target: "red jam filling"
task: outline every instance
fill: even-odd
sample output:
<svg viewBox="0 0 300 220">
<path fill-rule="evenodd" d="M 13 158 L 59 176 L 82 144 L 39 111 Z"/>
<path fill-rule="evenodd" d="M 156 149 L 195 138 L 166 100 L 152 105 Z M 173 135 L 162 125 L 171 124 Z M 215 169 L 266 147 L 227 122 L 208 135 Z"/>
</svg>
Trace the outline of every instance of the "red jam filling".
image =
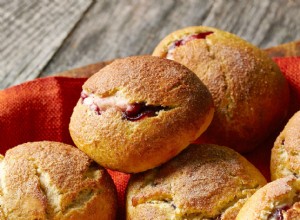
<svg viewBox="0 0 300 220">
<path fill-rule="evenodd" d="M 289 208 L 290 210 L 290 206 L 283 206 L 285 207 L 278 208 L 271 214 L 270 215 L 268 218 L 269 219 L 284 220 L 283 213 L 287 211 Z"/>
<path fill-rule="evenodd" d="M 80 95 L 80 96 L 82 100 L 82 101 L 89 96 L 88 95 L 88 94 L 83 91 L 82 91 Z"/>
<path fill-rule="evenodd" d="M 144 103 L 135 103 L 130 105 L 130 108 L 127 108 L 122 114 L 124 119 L 126 119 L 130 121 L 136 121 L 142 119 L 146 117 L 152 117 L 157 115 L 157 111 L 158 112 L 162 110 L 167 110 L 167 108 L 162 106 L 159 106 L 147 105 Z"/>
<path fill-rule="evenodd" d="M 204 32 L 196 34 L 191 35 L 186 37 L 186 38 L 178 40 L 174 42 L 170 49 L 184 45 L 188 42 L 195 39 L 204 39 L 209 35 L 214 33 L 210 31 L 208 32 Z"/>
<path fill-rule="evenodd" d="M 135 121 L 140 120 L 146 117 L 152 117 L 156 116 L 159 111 L 164 110 L 168 110 L 169 108 L 168 107 L 149 105 L 144 104 L 146 103 L 135 103 L 131 104 L 127 104 L 126 103 L 127 107 L 122 107 L 114 106 L 117 108 L 121 111 L 122 111 L 122 118 L 131 121 Z M 95 112 L 97 115 L 101 115 L 101 113 L 106 110 L 101 108 L 93 101 L 88 104 L 87 104 L 91 110 Z M 89 96 L 86 92 L 82 92 L 81 95 L 81 103 L 84 104 L 84 100 L 88 98 Z"/>
</svg>

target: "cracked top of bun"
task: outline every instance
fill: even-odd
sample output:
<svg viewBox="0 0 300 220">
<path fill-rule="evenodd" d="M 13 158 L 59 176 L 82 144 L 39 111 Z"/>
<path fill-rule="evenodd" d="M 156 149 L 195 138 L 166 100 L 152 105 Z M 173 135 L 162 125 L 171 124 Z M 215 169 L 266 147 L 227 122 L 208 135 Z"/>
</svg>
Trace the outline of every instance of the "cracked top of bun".
<svg viewBox="0 0 300 220">
<path fill-rule="evenodd" d="M 101 97 L 106 97 L 116 93 L 118 90 L 125 97 L 129 103 L 135 103 L 144 102 L 150 105 L 158 105 L 174 107 L 182 107 L 183 104 L 194 101 L 199 96 L 203 96 L 203 100 L 206 100 L 209 92 L 200 80 L 188 69 L 184 66 L 176 62 L 156 57 L 145 55 L 147 56 L 134 56 L 115 60 L 114 62 L 100 70 L 99 74 L 95 74 L 84 83 L 83 90 Z M 194 92 L 194 96 L 190 95 Z"/>
<path fill-rule="evenodd" d="M 77 148 L 61 143 L 44 141 L 42 142 L 31 142 L 20 145 L 7 151 L 4 158 L 2 158 L 0 166 L 0 211 L 4 219 L 93 219 L 103 217 L 102 219 L 114 219 L 116 214 L 116 194 L 115 187 L 108 173 Z"/>
</svg>

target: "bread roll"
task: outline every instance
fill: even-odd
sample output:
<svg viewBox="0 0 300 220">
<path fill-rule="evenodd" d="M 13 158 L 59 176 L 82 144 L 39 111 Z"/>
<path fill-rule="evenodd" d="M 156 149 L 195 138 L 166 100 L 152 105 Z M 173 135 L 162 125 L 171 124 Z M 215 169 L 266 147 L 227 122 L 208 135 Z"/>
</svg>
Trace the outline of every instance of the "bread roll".
<svg viewBox="0 0 300 220">
<path fill-rule="evenodd" d="M 300 199 L 299 195 L 300 191 L 300 180 L 292 176 L 278 179 L 273 182 L 269 183 L 257 191 L 245 204 L 240 211 L 236 219 L 237 220 L 296 220 L 300 219 Z"/>
<path fill-rule="evenodd" d="M 271 176 L 272 180 L 280 178 L 291 175 L 295 175 L 296 177 L 300 177 L 300 110 L 292 116 L 288 122 L 283 130 L 277 138 L 274 144 L 271 155 Z"/>
<path fill-rule="evenodd" d="M 247 152 L 253 149 L 264 140 L 282 124 L 288 108 L 289 100 L 289 91 L 287 82 L 277 66 L 265 52 L 236 36 L 227 32 L 219 30 L 215 28 L 200 26 L 188 27 L 174 32 L 165 37 L 154 50 L 153 55 L 174 60 L 184 65 L 193 71 L 203 82 L 207 86 L 213 97 L 216 110 L 215 115 L 211 124 L 205 133 L 201 136 L 202 142 L 211 143 L 228 146 L 240 152 Z"/>
<path fill-rule="evenodd" d="M 94 162 L 86 155 L 75 147 L 61 143 L 44 141 L 45 142 L 34 142 L 22 144 L 7 151 L 4 158 L 1 159 L 0 166 L 0 212 L 1 219 L 24 220 L 48 219 L 97 220 L 111 220 L 116 218 L 117 206 L 117 201 L 116 190 L 112 180 L 106 170 L 102 168 Z"/>
<path fill-rule="evenodd" d="M 234 220 L 241 207 L 250 196 L 259 188 L 266 184 L 266 180 L 262 175 L 254 166 L 238 153 L 229 148 L 210 144 L 203 145 L 191 145 L 176 157 L 159 167 L 139 174 L 134 174 L 130 180 L 127 192 L 126 202 L 127 210 L 127 220 L 145 220 L 176 219 L 180 220 L 187 219 L 211 219 Z"/>
<path fill-rule="evenodd" d="M 128 173 L 134 173 L 153 168 L 167 161 L 179 153 L 202 134 L 211 122 L 214 110 L 212 98 L 208 90 L 195 74 L 182 65 L 173 61 L 151 56 L 137 56 L 117 60 L 104 68 L 87 80 L 83 87 L 83 92 L 72 114 L 69 128 L 71 136 L 76 146 L 104 167 Z"/>
</svg>

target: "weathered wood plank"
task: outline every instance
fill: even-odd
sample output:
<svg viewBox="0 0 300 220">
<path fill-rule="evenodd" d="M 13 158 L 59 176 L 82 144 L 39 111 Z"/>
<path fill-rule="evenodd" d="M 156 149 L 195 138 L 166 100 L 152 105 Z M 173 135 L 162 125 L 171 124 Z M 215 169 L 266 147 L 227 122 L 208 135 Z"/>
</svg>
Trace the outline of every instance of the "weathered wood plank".
<svg viewBox="0 0 300 220">
<path fill-rule="evenodd" d="M 36 78 L 44 67 L 49 61 L 71 31 L 78 22 L 84 13 L 92 3 L 92 0 L 70 1 L 57 1 L 43 0 L 21 1 L 15 0 L 9 1 L 5 0 L 1 0 L 0 5 L 0 89 L 15 84 L 22 82 L 26 80 Z"/>
<path fill-rule="evenodd" d="M 78 78 L 86 78 L 90 77 L 104 67 L 114 61 L 115 60 L 111 60 L 107 61 L 103 61 L 76 68 L 53 74 L 53 76 L 60 76 Z M 269 55 L 271 57 L 283 57 L 296 56 L 300 56 L 300 41 L 294 41 L 289 43 L 283 44 L 269 48 L 264 49 Z"/>
<path fill-rule="evenodd" d="M 43 0 L 23 1 L 14 0 L 10 1 L 0 0 L 0 89 L 34 78 L 39 74 L 43 76 L 101 61 L 138 54 L 150 54 L 156 45 L 166 34 L 183 27 L 194 25 L 203 25 L 214 26 L 235 33 L 249 41 L 263 48 L 272 46 L 291 41 L 300 39 L 300 1 L 286 0 L 255 0 L 251 1 L 243 0 L 150 0 L 121 0 L 99 0 L 92 4 L 92 0 L 70 1 L 66 0 L 58 1 Z M 70 32 L 78 22 L 78 24 L 70 36 Z M 84 13 L 84 18 L 80 19 Z"/>
<path fill-rule="evenodd" d="M 57 53 L 54 58 L 44 70 L 41 76 L 45 76 L 57 72 L 70 69 L 105 60 L 110 60 L 118 57 L 122 57 L 139 54 L 150 54 L 158 42 L 167 34 L 177 29 L 188 26 L 195 25 L 201 25 L 214 26 L 232 32 L 253 43 L 263 48 L 273 46 L 291 41 L 300 39 L 300 1 L 276 0 L 255 0 L 251 1 L 243 0 L 217 0 L 213 1 L 203 0 L 168 0 L 164 1 L 158 0 L 125 0 L 121 1 L 113 0 L 103 0 L 97 2 L 87 14 L 73 34 L 67 40 L 64 45 Z"/>
</svg>

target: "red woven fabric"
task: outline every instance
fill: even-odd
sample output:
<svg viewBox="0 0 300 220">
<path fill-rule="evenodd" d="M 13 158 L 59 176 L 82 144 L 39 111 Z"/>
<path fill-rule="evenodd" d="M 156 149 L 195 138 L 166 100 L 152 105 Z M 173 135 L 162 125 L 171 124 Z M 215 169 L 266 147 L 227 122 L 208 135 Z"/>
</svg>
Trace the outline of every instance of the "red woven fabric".
<svg viewBox="0 0 300 220">
<path fill-rule="evenodd" d="M 274 60 L 279 66 L 281 70 L 285 76 L 290 86 L 291 96 L 290 111 L 290 115 L 299 110 L 300 108 L 300 57 L 288 57 L 286 58 L 275 58 Z"/>
<path fill-rule="evenodd" d="M 69 120 L 73 109 L 80 95 L 82 85 L 86 79 L 58 77 L 50 77 L 46 78 L 38 79 L 0 91 L 0 153 L 4 154 L 6 150 L 20 144 L 31 141 L 37 141 L 46 140 L 63 142 L 74 145 L 69 134 L 68 129 Z M 291 114 L 299 109 L 300 103 L 300 58 L 277 58 L 275 59 L 290 84 L 292 94 L 291 105 Z M 263 146 L 245 156 L 269 179 L 269 171 L 270 149 L 276 135 L 270 139 Z M 129 175 L 113 171 L 109 171 L 117 187 L 119 199 L 119 215 L 124 217 L 124 200 L 125 190 L 129 179 Z"/>
</svg>

